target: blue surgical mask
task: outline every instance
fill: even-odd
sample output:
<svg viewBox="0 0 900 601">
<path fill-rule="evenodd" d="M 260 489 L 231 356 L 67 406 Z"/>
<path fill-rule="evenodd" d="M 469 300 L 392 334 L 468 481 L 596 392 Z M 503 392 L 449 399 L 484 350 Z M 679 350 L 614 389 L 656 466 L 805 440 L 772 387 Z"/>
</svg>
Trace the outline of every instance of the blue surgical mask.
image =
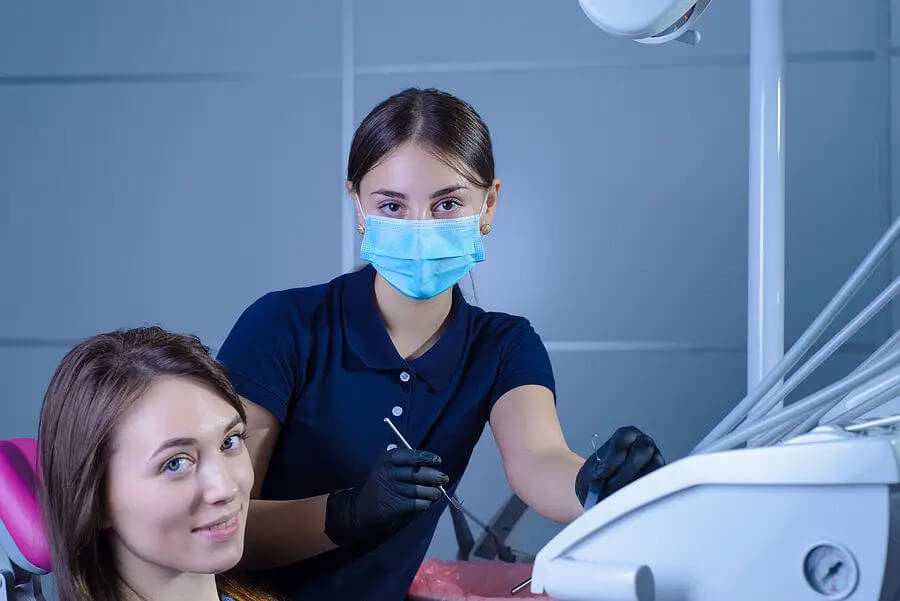
<svg viewBox="0 0 900 601">
<path fill-rule="evenodd" d="M 479 262 L 484 261 L 484 251 L 480 223 L 486 203 L 479 214 L 467 217 L 448 219 L 408 220 L 369 215 L 365 216 L 365 233 L 361 245 L 360 258 L 371 263 L 380 275 L 396 289 L 408 297 L 421 300 L 435 297 L 453 286 Z"/>
</svg>

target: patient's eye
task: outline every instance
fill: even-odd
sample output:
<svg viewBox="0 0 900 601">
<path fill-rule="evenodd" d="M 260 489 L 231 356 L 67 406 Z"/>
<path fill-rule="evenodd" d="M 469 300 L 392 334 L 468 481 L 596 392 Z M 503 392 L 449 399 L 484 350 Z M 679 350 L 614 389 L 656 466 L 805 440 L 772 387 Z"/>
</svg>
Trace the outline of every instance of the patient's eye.
<svg viewBox="0 0 900 601">
<path fill-rule="evenodd" d="M 247 436 L 246 433 L 236 433 L 226 438 L 223 442 L 221 447 L 223 451 L 232 451 L 239 450 L 243 444 L 243 440 L 245 440 Z"/>
<path fill-rule="evenodd" d="M 190 467 L 191 463 L 190 459 L 184 456 L 180 456 L 171 459 L 164 464 L 164 471 L 172 473 L 179 473 Z"/>
</svg>

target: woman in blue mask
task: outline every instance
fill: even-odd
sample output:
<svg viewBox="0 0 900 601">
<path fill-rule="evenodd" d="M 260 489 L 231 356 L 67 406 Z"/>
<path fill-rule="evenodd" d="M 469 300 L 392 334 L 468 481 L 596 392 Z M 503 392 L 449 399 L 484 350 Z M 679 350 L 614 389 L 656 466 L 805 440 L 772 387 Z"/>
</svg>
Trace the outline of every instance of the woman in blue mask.
<svg viewBox="0 0 900 601">
<path fill-rule="evenodd" d="M 511 486 L 518 496 L 545 517 L 564 524 L 580 516 L 587 497 L 601 499 L 664 463 L 654 441 L 633 427 L 620 429 L 587 461 L 571 451 L 564 440 L 555 409 L 555 387 L 550 360 L 540 338 L 525 318 L 484 311 L 467 303 L 456 283 L 485 257 L 482 238 L 490 233 L 500 194 L 488 129 L 471 105 L 438 90 L 409 89 L 389 98 L 373 109 L 355 132 L 348 163 L 347 189 L 357 211 L 363 269 L 321 285 L 268 293 L 248 308 L 236 323 L 218 356 L 247 406 L 250 451 L 256 476 L 248 520 L 244 564 L 286 599 L 402 601 L 425 554 L 446 501 L 439 486 L 453 494 L 485 425 L 490 423 Z M 407 450 L 383 421 L 387 416 L 413 448 Z"/>
</svg>

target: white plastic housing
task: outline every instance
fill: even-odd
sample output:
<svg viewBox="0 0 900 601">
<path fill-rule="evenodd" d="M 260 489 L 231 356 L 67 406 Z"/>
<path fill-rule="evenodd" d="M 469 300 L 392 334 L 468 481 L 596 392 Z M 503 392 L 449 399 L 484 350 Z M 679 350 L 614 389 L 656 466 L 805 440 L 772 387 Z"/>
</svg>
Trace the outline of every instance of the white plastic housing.
<svg viewBox="0 0 900 601">
<path fill-rule="evenodd" d="M 601 587 L 592 586 L 591 565 L 647 566 L 652 573 L 656 601 L 816 601 L 846 599 L 857 601 L 894 600 L 900 589 L 896 575 L 900 494 L 892 491 L 900 480 L 895 435 L 875 437 L 855 435 L 851 437 L 816 438 L 814 442 L 696 455 L 674 462 L 618 491 L 579 518 L 548 543 L 537 556 L 533 572 L 532 592 L 547 592 L 570 601 L 611 601 L 620 597 L 606 595 Z M 804 570 L 809 554 L 820 545 L 831 545 L 850 554 L 858 580 L 847 594 L 825 597 L 813 589 Z M 570 585 L 566 587 L 555 571 L 565 566 Z"/>
<path fill-rule="evenodd" d="M 706 8 L 711 0 L 579 0 L 582 10 L 596 26 L 613 35 L 627 38 L 644 43 L 656 44 L 680 38 L 691 33 L 695 34 L 695 39 L 683 40 L 694 44 L 699 38 L 695 32 L 690 32 L 690 28 Z"/>
</svg>

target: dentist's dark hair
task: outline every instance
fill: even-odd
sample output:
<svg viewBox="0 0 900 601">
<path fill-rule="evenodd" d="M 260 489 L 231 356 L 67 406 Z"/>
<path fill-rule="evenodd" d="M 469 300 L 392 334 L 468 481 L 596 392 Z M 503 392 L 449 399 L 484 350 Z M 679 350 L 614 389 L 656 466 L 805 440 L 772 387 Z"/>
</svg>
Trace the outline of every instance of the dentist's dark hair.
<svg viewBox="0 0 900 601">
<path fill-rule="evenodd" d="M 69 351 L 55 371 L 44 398 L 40 419 L 38 441 L 42 485 L 40 489 L 41 502 L 51 553 L 52 570 L 60 601 L 121 601 L 127 584 L 122 580 L 104 523 L 106 478 L 114 432 L 123 417 L 157 379 L 165 376 L 189 378 L 209 386 L 246 421 L 244 407 L 221 366 L 210 355 L 197 337 L 171 333 L 157 327 L 147 327 L 96 335 L 82 342 Z M 237 601 L 267 601 L 272 598 L 246 587 L 227 574 L 218 577 L 219 588 Z"/>
<path fill-rule="evenodd" d="M 357 194 L 362 178 L 388 154 L 403 144 L 412 141 L 425 147 L 474 185 L 483 188 L 490 188 L 495 176 L 495 170 L 491 139 L 487 126 L 472 106 L 453 95 L 436 89 L 409 88 L 390 97 L 379 104 L 366 116 L 356 131 L 352 142 L 348 162 L 347 177 Z"/>
</svg>

